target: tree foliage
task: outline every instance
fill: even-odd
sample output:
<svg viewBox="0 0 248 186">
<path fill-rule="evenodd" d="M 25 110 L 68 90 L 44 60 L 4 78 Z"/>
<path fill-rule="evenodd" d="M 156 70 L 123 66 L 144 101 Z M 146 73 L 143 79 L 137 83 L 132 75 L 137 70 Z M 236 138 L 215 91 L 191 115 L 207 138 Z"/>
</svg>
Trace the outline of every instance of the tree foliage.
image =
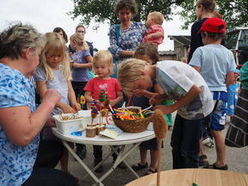
<svg viewBox="0 0 248 186">
<path fill-rule="evenodd" d="M 165 20 L 170 20 L 174 14 L 176 14 L 175 10 L 176 6 L 181 8 L 179 13 L 184 21 L 183 28 L 188 28 L 190 24 L 194 22 L 196 18 L 195 13 L 195 0 L 136 0 L 139 10 L 139 14 L 133 19 L 136 21 L 142 21 L 146 20 L 148 13 L 152 11 L 158 11 L 164 14 Z M 105 22 L 106 21 L 112 24 L 118 23 L 118 19 L 114 11 L 116 0 L 73 0 L 74 4 L 74 9 L 69 14 L 74 18 L 79 17 L 81 22 L 88 26 L 93 19 L 97 23 Z M 217 7 L 218 11 L 223 15 L 224 20 L 228 23 L 228 27 L 231 28 L 235 26 L 248 26 L 248 0 L 216 0 L 218 6 Z"/>
<path fill-rule="evenodd" d="M 74 18 L 75 18 L 79 17 L 82 22 L 86 25 L 89 25 L 92 20 L 93 20 L 98 23 L 106 21 L 112 24 L 118 23 L 118 20 L 116 15 L 114 11 L 114 7 L 116 2 L 116 0 L 73 0 L 74 4 L 74 9 L 69 14 Z M 165 20 L 169 20 L 173 14 L 172 11 L 175 6 L 180 4 L 183 0 L 136 0 L 138 6 L 139 12 L 139 14 L 134 17 L 135 22 L 136 21 L 142 21 L 146 20 L 146 18 L 149 12 L 153 11 L 157 11 L 161 12 L 164 16 Z"/>
<path fill-rule="evenodd" d="M 217 9 L 222 16 L 223 16 L 223 18 L 228 24 L 227 23 L 228 28 L 232 28 L 238 26 L 248 26 L 248 1 L 246 0 L 216 0 L 217 5 Z M 182 10 L 179 14 L 181 15 L 185 22 L 183 28 L 188 28 L 189 24 L 195 21 L 195 7 L 194 0 L 184 0 L 179 6 L 183 9 Z"/>
</svg>

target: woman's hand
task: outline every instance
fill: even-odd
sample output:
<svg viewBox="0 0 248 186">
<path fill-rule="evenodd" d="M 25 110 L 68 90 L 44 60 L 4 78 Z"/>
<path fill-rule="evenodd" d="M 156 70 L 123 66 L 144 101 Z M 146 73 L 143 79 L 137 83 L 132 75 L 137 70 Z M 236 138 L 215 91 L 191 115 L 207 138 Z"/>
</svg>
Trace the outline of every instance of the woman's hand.
<svg viewBox="0 0 248 186">
<path fill-rule="evenodd" d="M 149 35 L 146 35 L 143 39 L 147 41 L 148 40 L 152 38 L 151 34 L 147 34 Z"/>
<path fill-rule="evenodd" d="M 48 104 L 50 105 L 54 105 L 53 106 L 59 101 L 61 97 L 57 90 L 53 89 L 50 89 L 46 90 L 46 91 L 42 99 L 42 104 L 43 102 Z"/>
<path fill-rule="evenodd" d="M 135 52 L 133 51 L 126 50 L 122 50 L 121 52 L 120 50 L 120 54 L 119 52 L 120 56 L 125 57 L 134 57 Z"/>
<path fill-rule="evenodd" d="M 1 125 L 6 132 L 9 139 L 13 144 L 21 146 L 25 146 L 29 144 L 33 139 L 41 130 L 47 122 L 47 119 L 54 108 L 55 104 L 60 100 L 60 96 L 57 90 L 50 89 L 44 93 L 42 102 L 39 106 L 36 111 L 32 112 L 30 107 L 26 106 L 20 106 L 4 108 L 0 109 L 0 119 Z M 49 124 L 53 125 L 51 120 Z"/>
</svg>

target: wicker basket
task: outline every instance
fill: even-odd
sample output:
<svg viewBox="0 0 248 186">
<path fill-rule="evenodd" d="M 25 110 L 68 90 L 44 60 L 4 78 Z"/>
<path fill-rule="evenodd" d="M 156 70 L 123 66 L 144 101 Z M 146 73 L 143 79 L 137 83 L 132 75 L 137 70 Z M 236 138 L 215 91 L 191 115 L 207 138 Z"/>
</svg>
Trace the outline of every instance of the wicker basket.
<svg viewBox="0 0 248 186">
<path fill-rule="evenodd" d="M 116 126 L 117 126 L 125 132 L 133 133 L 137 133 L 142 132 L 146 130 L 149 123 L 151 119 L 150 117 L 142 118 L 143 119 L 129 120 L 123 120 L 117 119 L 114 117 L 113 116 L 113 120 Z M 137 113 L 141 113 L 141 107 L 133 106 L 128 106 L 130 107 L 125 107 L 129 110 Z"/>
<path fill-rule="evenodd" d="M 133 120 L 121 120 L 114 118 L 113 119 L 114 122 L 116 126 L 117 126 L 121 129 L 126 132 L 133 133 L 137 133 L 142 132 L 146 130 L 149 123 L 151 119 L 149 118 L 151 117 L 147 117 L 145 118 Z"/>
</svg>

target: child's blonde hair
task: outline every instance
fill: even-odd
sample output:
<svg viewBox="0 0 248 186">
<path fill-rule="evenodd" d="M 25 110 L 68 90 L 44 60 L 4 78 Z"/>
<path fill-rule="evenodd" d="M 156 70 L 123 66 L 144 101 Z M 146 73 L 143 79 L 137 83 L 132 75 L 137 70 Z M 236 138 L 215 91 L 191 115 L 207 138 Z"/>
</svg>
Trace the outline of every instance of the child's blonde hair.
<svg viewBox="0 0 248 186">
<path fill-rule="evenodd" d="M 94 55 L 93 60 L 93 71 L 94 69 L 96 64 L 100 62 L 101 64 L 105 64 L 108 67 L 109 71 L 109 75 L 113 74 L 113 58 L 111 53 L 107 50 L 101 50 L 99 51 Z"/>
<path fill-rule="evenodd" d="M 145 68 L 146 64 L 147 66 L 148 64 L 146 61 L 134 58 L 132 58 L 125 60 L 120 66 L 120 67 L 118 71 L 118 79 L 122 88 L 125 93 L 131 93 L 133 88 L 133 82 L 137 80 L 143 79 L 142 72 Z"/>
<path fill-rule="evenodd" d="M 162 25 L 164 20 L 164 17 L 162 13 L 155 11 L 150 13 L 149 12 L 148 17 L 149 17 L 157 24 Z"/>
<path fill-rule="evenodd" d="M 88 45 L 84 39 L 84 35 L 77 33 L 76 33 L 70 36 L 70 42 L 74 42 L 83 50 L 87 50 L 89 49 Z"/>
<path fill-rule="evenodd" d="M 71 74 L 69 60 L 68 54 L 66 51 L 66 47 L 65 42 L 62 37 L 58 36 L 60 35 L 54 32 L 50 32 L 45 34 L 44 37 L 46 39 L 46 43 L 41 53 L 39 66 L 43 68 L 45 72 L 46 76 L 46 80 L 52 80 L 54 77 L 53 71 L 47 61 L 47 55 L 57 55 L 62 56 L 62 62 L 61 60 L 60 70 L 62 70 L 65 78 L 68 80 L 71 79 Z"/>
</svg>

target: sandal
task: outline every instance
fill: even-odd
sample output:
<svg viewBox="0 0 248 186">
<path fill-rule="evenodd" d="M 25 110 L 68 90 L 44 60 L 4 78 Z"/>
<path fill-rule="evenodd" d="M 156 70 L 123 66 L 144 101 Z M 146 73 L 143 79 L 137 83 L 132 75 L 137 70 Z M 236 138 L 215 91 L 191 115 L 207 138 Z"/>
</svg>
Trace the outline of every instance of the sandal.
<svg viewBox="0 0 248 186">
<path fill-rule="evenodd" d="M 148 168 L 148 163 L 147 162 L 143 165 L 139 163 L 132 165 L 132 169 L 135 171 L 141 170 L 147 168 Z"/>
<path fill-rule="evenodd" d="M 157 172 L 157 169 L 153 170 L 152 170 L 150 167 L 144 175 L 148 175 L 153 174 Z"/>
<path fill-rule="evenodd" d="M 199 166 L 204 168 L 208 168 L 209 167 L 209 163 L 207 159 L 207 155 L 203 154 L 204 155 L 200 155 L 199 158 Z"/>
<path fill-rule="evenodd" d="M 228 170 L 228 165 L 227 164 L 223 166 L 217 165 L 215 162 L 211 167 L 211 168 L 221 170 Z"/>
</svg>

